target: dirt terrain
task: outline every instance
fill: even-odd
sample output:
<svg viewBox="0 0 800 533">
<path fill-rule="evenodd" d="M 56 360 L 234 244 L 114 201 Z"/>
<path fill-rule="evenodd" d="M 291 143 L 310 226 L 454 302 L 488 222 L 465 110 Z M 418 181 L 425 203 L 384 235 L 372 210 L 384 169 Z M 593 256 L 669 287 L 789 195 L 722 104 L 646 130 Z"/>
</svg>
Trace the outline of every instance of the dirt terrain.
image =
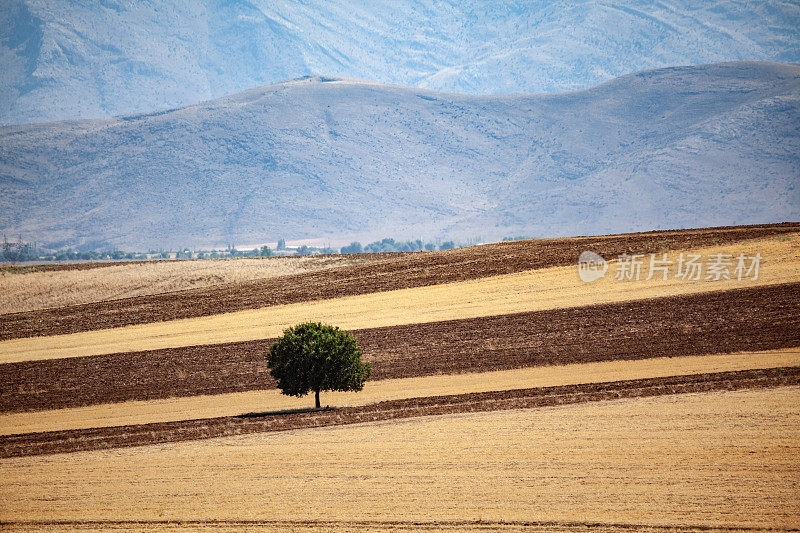
<svg viewBox="0 0 800 533">
<path fill-rule="evenodd" d="M 211 531 L 218 533 L 249 531 L 267 532 L 272 531 L 299 533 L 322 533 L 334 531 L 341 533 L 358 533 L 366 531 L 373 533 L 393 533 L 415 531 L 424 531 L 428 533 L 458 533 L 478 531 L 484 533 L 585 533 L 590 528 L 593 533 L 619 533 L 623 532 L 646 533 L 727 533 L 732 529 L 697 526 L 663 527 L 639 524 L 620 524 L 593 522 L 560 521 L 454 520 L 435 520 L 431 521 L 409 520 L 336 521 L 332 520 L 235 520 L 82 520 L 34 521 L 2 523 L 6 531 L 66 531 L 95 532 L 117 529 L 129 532 L 170 531 L 176 530 Z M 734 528 L 738 532 L 762 532 L 763 528 Z"/>
<path fill-rule="evenodd" d="M 367 359 L 373 363 L 373 380 L 624 359 L 754 351 L 800 346 L 800 283 L 788 284 L 557 310 L 359 330 L 354 332 Z M 71 407 L 104 403 L 274 388 L 264 358 L 273 340 L 266 340 L 6 364 L 0 365 L 0 413 Z"/>
<path fill-rule="evenodd" d="M 387 401 L 434 396 L 443 396 L 522 389 L 661 378 L 749 370 L 800 367 L 800 347 L 771 350 L 677 357 L 661 357 L 631 360 L 617 360 L 519 368 L 499 371 L 434 375 L 365 382 L 364 390 L 357 392 L 326 392 L 322 394 L 323 405 L 339 407 L 357 407 Z M 0 414 L 0 436 L 20 434 L 134 425 L 225 417 L 252 412 L 278 412 L 313 406 L 312 397 L 299 398 L 283 395 L 277 388 L 250 391 L 97 404 L 81 407 Z"/>
<path fill-rule="evenodd" d="M 0 459 L 0 517 L 20 528 L 27 522 L 74 524 L 87 519 L 97 527 L 136 528 L 139 521 L 153 529 L 167 523 L 192 530 L 273 525 L 273 531 L 286 531 L 305 524 L 312 531 L 347 531 L 396 529 L 408 530 L 418 523 L 433 531 L 449 526 L 488 523 L 492 532 L 504 522 L 538 524 L 540 531 L 560 531 L 543 524 L 578 524 L 585 531 L 631 530 L 664 531 L 791 530 L 800 528 L 800 500 L 796 491 L 800 472 L 800 412 L 797 408 L 800 386 L 626 398 L 545 407 L 428 416 L 102 450 Z"/>
<path fill-rule="evenodd" d="M 0 262 L 0 273 L 17 274 L 26 274 L 38 272 L 56 272 L 90 270 L 107 267 L 138 265 L 169 264 L 184 264 L 188 261 L 198 262 L 205 261 L 223 261 L 253 260 L 281 261 L 284 257 L 291 259 L 305 258 L 316 260 L 339 262 L 340 261 L 349 262 L 365 260 L 369 261 L 407 254 L 407 252 L 380 252 L 376 253 L 346 254 L 321 254 L 310 256 L 300 256 L 296 255 L 246 258 L 191 259 L 193 260 L 180 259 L 128 260 L 115 261 L 111 260 L 60 262 L 24 263 L 8 264 Z"/>
<path fill-rule="evenodd" d="M 222 533 L 249 531 L 267 532 L 272 531 L 299 533 L 358 533 L 366 531 L 373 533 L 392 533 L 424 531 L 428 533 L 461 533 L 478 531 L 482 533 L 585 533 L 590 528 L 593 533 L 619 533 L 623 532 L 646 533 L 728 533 L 732 529 L 698 526 L 662 527 L 639 524 L 622 524 L 568 521 L 446 520 L 425 521 L 419 520 L 360 520 L 356 521 L 336 520 L 231 520 L 81 520 L 33 521 L 1 523 L 6 531 L 65 531 L 96 532 L 112 530 L 123 530 L 127 532 L 172 531 L 176 530 L 207 531 Z M 736 528 L 737 533 L 762 532 L 762 528 Z"/>
<path fill-rule="evenodd" d="M 130 261 L 88 261 L 65 263 L 59 263 L 53 262 L 29 264 L 21 263 L 4 263 L 0 264 L 0 273 L 17 274 L 25 274 L 39 272 L 50 272 L 69 271 L 92 270 L 112 266 L 122 266 L 144 264 L 150 263 L 151 261 L 138 260 Z M 177 260 L 160 260 L 164 262 L 177 262 Z"/>
<path fill-rule="evenodd" d="M 339 255 L 321 256 L 298 256 L 265 258 L 201 259 L 189 261 L 155 261 L 109 265 L 105 268 L 47 270 L 22 273 L 0 269 L 0 284 L 3 288 L 3 297 L 0 301 L 0 314 L 4 314 L 148 295 L 291 275 L 366 262 L 371 259 Z"/>
<path fill-rule="evenodd" d="M 800 384 L 800 367 L 791 367 L 612 382 L 477 393 L 386 401 L 370 405 L 335 409 L 305 410 L 274 413 L 252 413 L 239 416 L 126 426 L 0 436 L 0 458 L 135 446 L 253 433 L 348 424 L 456 413 L 530 408 L 623 398 L 643 397 L 720 390 L 732 390 L 775 387 Z"/>
<path fill-rule="evenodd" d="M 588 285 L 576 275 L 576 266 L 551 267 L 464 281 L 253 309 L 215 315 L 50 336 L 12 339 L 0 342 L 0 364 L 99 355 L 267 339 L 279 336 L 289 326 L 309 321 L 329 323 L 350 331 L 363 329 L 475 318 L 634 301 L 649 299 L 800 282 L 800 232 L 779 237 L 689 250 L 672 251 L 673 257 L 688 254 L 709 257 L 719 254 L 730 257 L 745 252 L 765 258 L 757 279 L 734 275 L 724 279 L 688 281 L 673 275 L 648 279 L 644 273 L 638 281 L 619 281 L 614 274 Z M 612 272 L 617 270 L 616 264 L 611 265 Z"/>
<path fill-rule="evenodd" d="M 488 531 L 654 531 L 661 524 L 685 531 L 759 527 L 800 528 L 798 447 L 800 375 L 800 223 L 502 243 L 445 252 L 380 255 L 362 264 L 198 288 L 0 316 L 0 337 L 7 356 L 18 343 L 39 343 L 40 360 L 7 357 L 0 365 L 0 478 L 0 529 L 40 530 L 163 529 L 373 530 Z M 319 410 L 289 409 L 309 402 L 279 395 L 265 365 L 265 355 L 279 329 L 263 329 L 297 317 L 272 306 L 291 303 L 312 311 L 319 303 L 368 317 L 369 321 L 336 323 L 353 330 L 375 373 L 357 399 L 329 393 L 323 402 L 339 406 Z M 737 252 L 767 251 L 763 279 L 751 284 L 678 283 L 678 288 L 628 284 L 610 297 L 600 281 L 587 288 L 574 278 L 577 253 L 590 248 L 610 259 L 619 254 L 685 250 L 733 243 Z M 215 330 L 247 314 L 260 336 L 215 336 Z M 182 344 L 158 344 L 136 335 L 154 321 L 151 335 L 178 336 L 194 327 L 208 338 L 181 337 Z M 100 350 L 83 337 L 98 334 L 118 339 Z M 242 310 L 223 323 L 213 314 Z M 74 332 L 81 336 L 26 338 Z"/>
<path fill-rule="evenodd" d="M 646 253 L 736 242 L 797 232 L 800 224 L 787 224 L 658 232 L 601 237 L 588 237 L 507 242 L 435 253 L 411 253 L 363 264 L 270 279 L 50 309 L 0 315 L 0 340 L 45 335 L 51 335 L 209 315 L 263 307 L 467 280 L 534 269 L 575 264 L 578 256 L 583 250 L 592 250 L 608 258 L 625 253 Z"/>
</svg>

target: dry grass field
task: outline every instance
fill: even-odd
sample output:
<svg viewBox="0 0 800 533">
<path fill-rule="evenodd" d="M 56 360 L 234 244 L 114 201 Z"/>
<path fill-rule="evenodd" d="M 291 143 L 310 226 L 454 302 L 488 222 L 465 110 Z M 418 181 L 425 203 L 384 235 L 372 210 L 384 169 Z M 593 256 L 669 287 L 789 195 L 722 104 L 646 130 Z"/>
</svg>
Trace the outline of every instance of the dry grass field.
<svg viewBox="0 0 800 533">
<path fill-rule="evenodd" d="M 340 407 L 366 405 L 389 400 L 566 385 L 605 382 L 755 369 L 800 366 L 800 348 L 759 352 L 671 358 L 667 357 L 526 368 L 502 371 L 430 376 L 411 378 L 368 381 L 360 393 L 334 392 L 322 394 L 323 404 Z M 129 425 L 230 416 L 255 412 L 268 412 L 314 406 L 312 400 L 284 396 L 276 389 L 235 393 L 180 397 L 147 401 L 137 401 L 0 415 L 0 435 Z"/>
<path fill-rule="evenodd" d="M 345 256 L 333 256 L 315 257 L 302 257 L 248 258 L 181 261 L 154 261 L 105 266 L 91 269 L 68 269 L 25 272 L 0 271 L 0 285 L 4 296 L 0 301 L 0 314 L 11 313 L 39 309 L 184 290 L 303 273 L 352 264 L 366 260 Z"/>
<path fill-rule="evenodd" d="M 800 347 L 800 282 L 599 305 L 353 331 L 366 358 L 373 366 L 372 380 L 381 380 L 620 360 L 636 360 L 657 357 L 680 357 Z M 0 364 L 0 413 L 49 410 L 120 402 L 274 389 L 275 385 L 264 358 L 274 339 L 72 358 Z"/>
<path fill-rule="evenodd" d="M 800 233 L 793 234 L 747 242 L 746 248 L 742 244 L 708 247 L 683 252 L 695 252 L 707 257 L 713 254 L 759 253 L 763 258 L 758 280 L 685 281 L 674 277 L 634 281 L 620 281 L 607 277 L 588 286 L 577 277 L 577 267 L 555 267 L 452 283 L 411 288 L 295 304 L 282 305 L 210 316 L 45 337 L 13 339 L 0 342 L 0 363 L 83 356 L 271 338 L 277 336 L 288 326 L 310 320 L 337 324 L 345 330 L 468 318 L 623 301 L 781 283 L 800 280 Z"/>
<path fill-rule="evenodd" d="M 591 250 L 611 259 L 625 253 L 644 254 L 736 243 L 740 252 L 749 252 L 749 243 L 755 240 L 791 238 L 800 228 L 798 223 L 655 232 L 609 236 L 530 240 L 498 243 L 431 253 L 426 252 L 394 255 L 379 254 L 364 263 L 304 273 L 194 289 L 0 315 L 0 339 L 7 339 L 68 333 L 212 315 L 279 305 L 471 280 L 557 266 L 574 266 L 578 255 L 585 250 Z"/>
<path fill-rule="evenodd" d="M 438 253 L 373 257 L 174 262 L 0 273 L 5 300 L 0 308 L 0 472 L 0 529 L 18 530 L 379 531 L 663 531 L 725 531 L 734 528 L 800 529 L 800 303 L 800 233 L 796 224 L 504 243 Z M 306 320 L 329 322 L 355 333 L 376 373 L 361 393 L 323 393 L 322 401 L 337 409 L 307 412 L 311 399 L 281 396 L 266 372 L 263 353 L 284 328 Z M 762 255 L 759 280 L 684 281 L 676 278 L 647 280 L 647 256 L 640 281 L 613 280 L 614 263 L 604 281 L 581 283 L 574 260 L 587 247 L 606 255 L 668 251 L 674 261 L 680 253 Z"/>
<path fill-rule="evenodd" d="M 30 524 L 5 524 L 4 531 L 77 531 L 85 533 L 115 530 L 134 532 L 173 531 L 212 531 L 216 533 L 275 531 L 297 533 L 324 533 L 332 531 L 339 533 L 399 533 L 413 531 L 423 531 L 427 533 L 460 533 L 469 532 L 492 533 L 585 533 L 588 525 L 577 523 L 534 522 L 529 521 L 515 522 L 504 521 L 493 523 L 485 520 L 467 521 L 408 522 L 388 521 L 382 522 L 300 521 L 241 520 L 219 521 L 177 521 L 162 520 L 147 522 L 94 522 L 90 521 L 59 524 L 44 523 Z M 661 527 L 596 524 L 591 524 L 591 531 L 598 533 L 613 533 L 634 531 L 638 533 L 662 533 L 666 530 L 688 533 L 728 532 L 728 529 L 697 527 L 665 528 Z"/>
<path fill-rule="evenodd" d="M 547 408 L 450 415 L 388 422 L 226 438 L 124 449 L 0 460 L 0 518 L 5 521 L 107 520 L 116 521 L 205 520 L 277 520 L 272 529 L 284 530 L 296 521 L 305 528 L 317 521 L 343 526 L 354 523 L 462 521 L 487 521 L 496 528 L 502 520 L 577 523 L 800 528 L 800 387 L 763 390 L 690 394 L 593 403 Z"/>
<path fill-rule="evenodd" d="M 161 520 L 148 522 L 91 522 L 70 522 L 63 524 L 40 523 L 34 524 L 6 524 L 4 530 L 13 531 L 78 531 L 84 533 L 114 530 L 137 532 L 168 531 L 189 531 L 226 533 L 275 531 L 297 533 L 323 533 L 333 531 L 340 533 L 397 533 L 413 531 L 423 531 L 427 533 L 457 533 L 470 532 L 493 533 L 586 533 L 587 524 L 522 521 L 517 523 L 506 521 L 494 523 L 483 520 L 477 521 L 438 521 L 434 523 L 404 522 L 393 521 L 375 522 L 312 521 L 308 522 L 259 520 L 205 521 L 198 522 Z M 666 529 L 662 527 L 592 524 L 591 531 L 598 533 L 612 533 L 636 531 L 636 533 L 663 533 Z M 666 531 L 679 531 L 683 533 L 703 533 L 729 531 L 725 529 L 711 529 L 703 527 L 683 527 L 676 529 L 667 527 Z"/>
</svg>

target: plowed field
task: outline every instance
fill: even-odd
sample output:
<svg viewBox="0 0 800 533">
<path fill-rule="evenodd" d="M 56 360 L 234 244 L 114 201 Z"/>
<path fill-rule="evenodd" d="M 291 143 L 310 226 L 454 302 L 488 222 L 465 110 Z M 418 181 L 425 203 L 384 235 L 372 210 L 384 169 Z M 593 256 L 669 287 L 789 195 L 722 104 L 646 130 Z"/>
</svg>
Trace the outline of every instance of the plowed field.
<svg viewBox="0 0 800 533">
<path fill-rule="evenodd" d="M 611 400 L 549 407 L 420 417 L 371 423 L 266 433 L 122 449 L 0 459 L 0 515 L 5 521 L 38 520 L 154 521 L 177 520 L 283 521 L 289 530 L 295 522 L 331 521 L 334 528 L 355 523 L 465 521 L 487 520 L 497 528 L 501 521 L 578 523 L 590 530 L 593 524 L 776 528 L 800 528 L 800 501 L 797 490 L 800 473 L 800 418 L 798 386 Z"/>
<path fill-rule="evenodd" d="M 800 283 L 574 308 L 354 331 L 367 359 L 373 362 L 373 380 L 377 380 L 601 361 L 683 356 L 800 347 Z M 0 413 L 82 406 L 103 403 L 225 393 L 274 388 L 264 359 L 272 339 L 243 342 L 0 365 Z"/>
<path fill-rule="evenodd" d="M 576 266 L 535 270 L 468 281 L 249 310 L 218 315 L 45 337 L 12 339 L 0 342 L 0 362 L 9 362 L 90 355 L 261 339 L 277 336 L 289 325 L 311 320 L 336 324 L 345 329 L 357 329 L 489 316 L 501 314 L 592 305 L 602 303 L 630 301 L 665 296 L 706 292 L 800 281 L 800 234 L 792 234 L 775 241 L 769 240 L 752 241 L 747 246 L 748 254 L 761 254 L 765 259 L 757 280 L 733 277 L 714 281 L 687 281 L 673 277 L 624 282 L 607 277 L 588 286 L 578 278 Z M 724 253 L 734 255 L 743 250 L 743 244 L 697 249 L 702 254 Z"/>
<path fill-rule="evenodd" d="M 18 276 L 13 304 L 31 311 L 0 315 L 0 528 L 54 530 L 253 529 L 311 531 L 403 531 L 422 527 L 431 531 L 654 531 L 661 525 L 687 531 L 734 528 L 800 529 L 800 223 L 512 242 L 441 252 L 342 257 L 314 272 L 237 270 L 246 263 L 225 262 L 226 274 L 214 278 L 213 263 L 171 263 L 138 279 L 152 265 L 92 266 L 0 276 Z M 306 320 L 322 320 L 354 332 L 375 373 L 360 393 L 323 393 L 324 410 L 303 409 L 311 400 L 281 396 L 268 375 L 264 355 L 282 328 Z M 623 282 L 610 276 L 588 285 L 578 280 L 576 258 L 582 250 L 594 250 L 609 259 L 628 253 L 761 254 L 759 278 L 691 282 L 674 278 Z M 133 276 L 117 287 L 122 271 Z"/>
<path fill-rule="evenodd" d="M 574 265 L 581 251 L 592 250 L 610 259 L 624 253 L 647 253 L 727 244 L 755 239 L 769 238 L 799 232 L 800 223 L 772 225 L 699 229 L 630 234 L 614 236 L 508 242 L 436 253 L 420 253 L 404 254 L 365 264 L 291 276 L 206 288 L 65 307 L 47 310 L 0 315 L 0 339 L 69 333 L 87 330 L 211 315 L 255 308 L 469 280 L 548 267 Z"/>
</svg>

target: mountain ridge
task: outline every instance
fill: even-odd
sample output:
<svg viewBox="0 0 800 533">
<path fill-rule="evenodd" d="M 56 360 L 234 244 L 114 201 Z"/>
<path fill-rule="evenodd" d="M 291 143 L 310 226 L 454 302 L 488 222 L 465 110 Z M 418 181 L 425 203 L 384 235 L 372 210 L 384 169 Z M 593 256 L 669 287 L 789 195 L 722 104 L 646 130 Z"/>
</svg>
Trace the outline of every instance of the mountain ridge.
<svg viewBox="0 0 800 533">
<path fill-rule="evenodd" d="M 385 84 L 321 77 L 290 80 L 190 106 L 116 118 L 0 127 L 0 228 L 56 245 L 109 246 L 140 249 L 162 246 L 242 244 L 317 237 L 343 243 L 353 238 L 406 237 L 499 238 L 506 235 L 556 236 L 784 221 L 800 218 L 800 66 L 756 61 L 661 69 L 624 76 L 589 89 L 557 94 L 484 96 L 452 94 Z"/>
<path fill-rule="evenodd" d="M 265 1 L 159 0 L 145 3 L 126 0 L 80 3 L 69 0 L 6 0 L 0 10 L 0 123 L 11 124 L 82 118 L 101 118 L 181 106 L 298 76 L 321 73 L 460 93 L 483 94 L 555 92 L 588 87 L 627 73 L 675 65 L 742 60 L 800 61 L 800 6 L 793 2 L 730 0 L 703 5 L 682 0 L 668 4 L 637 1 L 595 0 L 552 3 L 531 0 L 497 3 L 469 0 L 438 2 L 430 0 L 354 2 L 350 0 Z"/>
</svg>

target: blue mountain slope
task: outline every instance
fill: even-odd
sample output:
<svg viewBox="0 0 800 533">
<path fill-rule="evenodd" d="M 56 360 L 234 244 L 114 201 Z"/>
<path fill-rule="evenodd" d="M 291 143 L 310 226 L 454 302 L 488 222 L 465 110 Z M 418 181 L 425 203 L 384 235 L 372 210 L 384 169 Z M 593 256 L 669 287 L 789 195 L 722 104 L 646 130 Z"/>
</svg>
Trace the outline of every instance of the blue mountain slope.
<svg viewBox="0 0 800 533">
<path fill-rule="evenodd" d="M 800 62 L 800 4 L 794 1 L 751 1 L 745 0 L 652 2 L 621 0 L 542 1 L 426 0 L 290 0 L 282 3 L 265 0 L 156 0 L 148 2 L 113 0 L 82 2 L 72 0 L 4 0 L 0 10 L 0 124 L 113 116 L 191 104 L 302 75 L 324 74 L 469 94 L 548 93 L 586 88 L 621 75 L 658 67 L 744 60 Z"/>
<path fill-rule="evenodd" d="M 185 108 L 111 119 L 0 127 L 0 227 L 12 235 L 74 245 L 91 241 L 138 249 L 156 246 L 250 244 L 285 238 L 325 237 L 335 242 L 384 236 L 415 237 L 498 238 L 508 234 L 549 235 L 599 234 L 620 231 L 800 220 L 800 65 L 745 62 L 648 71 L 616 79 L 591 89 L 560 94 L 473 96 L 333 78 L 311 77 L 267 86 Z"/>
</svg>

